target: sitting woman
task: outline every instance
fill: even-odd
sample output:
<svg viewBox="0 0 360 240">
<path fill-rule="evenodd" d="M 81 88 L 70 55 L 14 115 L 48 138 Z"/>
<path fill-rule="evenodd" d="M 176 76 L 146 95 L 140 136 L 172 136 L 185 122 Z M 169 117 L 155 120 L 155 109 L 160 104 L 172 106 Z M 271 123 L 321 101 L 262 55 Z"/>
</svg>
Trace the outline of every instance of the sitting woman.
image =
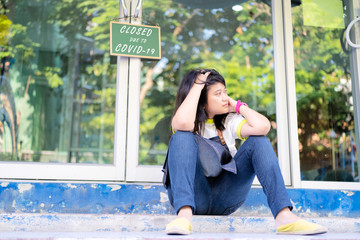
<svg viewBox="0 0 360 240">
<path fill-rule="evenodd" d="M 225 80 L 216 70 L 193 70 L 185 75 L 179 87 L 174 114 L 171 122 L 174 133 L 170 139 L 168 153 L 164 165 L 164 184 L 168 191 L 170 202 L 177 212 L 177 218 L 167 225 L 166 234 L 190 234 L 192 230 L 192 214 L 207 215 L 227 215 L 232 213 L 244 203 L 256 175 L 262 185 L 268 204 L 275 219 L 278 234 L 315 234 L 328 232 L 326 228 L 319 225 L 302 220 L 291 212 L 292 205 L 285 187 L 276 156 L 271 144 L 265 135 L 270 131 L 270 122 L 266 117 L 248 107 L 244 102 L 234 100 L 227 95 Z M 200 158 L 206 159 L 203 153 L 199 154 L 199 145 L 197 140 L 199 135 L 205 138 L 217 141 L 222 139 L 225 149 L 230 152 L 235 167 L 235 171 L 222 170 L 217 176 L 208 177 L 204 172 L 204 162 Z M 234 143 L 237 137 L 245 141 L 237 151 Z"/>
</svg>

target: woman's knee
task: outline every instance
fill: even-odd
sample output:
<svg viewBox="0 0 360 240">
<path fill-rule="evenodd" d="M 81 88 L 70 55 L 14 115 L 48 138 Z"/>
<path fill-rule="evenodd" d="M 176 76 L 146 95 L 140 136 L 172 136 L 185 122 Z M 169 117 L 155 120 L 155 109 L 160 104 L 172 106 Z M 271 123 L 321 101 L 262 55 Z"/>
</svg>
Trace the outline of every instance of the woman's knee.
<svg viewBox="0 0 360 240">
<path fill-rule="evenodd" d="M 266 136 L 262 135 L 258 136 L 251 136 L 247 138 L 249 139 L 245 140 L 249 142 L 247 143 L 250 143 L 254 145 L 254 147 L 258 147 L 260 145 L 267 145 L 271 144 L 269 140 Z"/>
<path fill-rule="evenodd" d="M 252 156 L 256 158 L 258 162 L 259 161 L 263 162 L 263 165 L 267 167 L 272 168 L 273 164 L 278 165 L 278 161 L 273 147 L 271 143 L 267 137 L 265 136 L 252 136 L 246 141 L 251 140 L 251 146 Z"/>
<path fill-rule="evenodd" d="M 247 140 L 256 141 L 265 141 L 269 139 L 264 135 L 260 135 L 258 136 L 249 136 Z"/>
<path fill-rule="evenodd" d="M 244 142 L 246 143 L 247 141 L 247 148 L 250 148 L 250 151 L 263 152 L 269 153 L 269 154 L 274 152 L 274 150 L 271 143 L 267 137 L 263 135 L 261 136 L 251 136 Z"/>
<path fill-rule="evenodd" d="M 177 142 L 177 143 L 180 142 L 180 143 L 186 141 L 194 141 L 194 134 L 192 132 L 188 131 L 177 131 L 171 136 L 170 143 Z"/>
<path fill-rule="evenodd" d="M 181 131 L 177 131 L 177 132 L 173 134 L 170 140 L 169 145 L 169 150 L 172 156 L 175 152 L 177 156 L 179 154 L 185 156 L 189 156 L 193 157 L 193 155 L 196 157 L 198 151 L 198 147 L 195 140 L 194 134 L 191 132 Z"/>
</svg>

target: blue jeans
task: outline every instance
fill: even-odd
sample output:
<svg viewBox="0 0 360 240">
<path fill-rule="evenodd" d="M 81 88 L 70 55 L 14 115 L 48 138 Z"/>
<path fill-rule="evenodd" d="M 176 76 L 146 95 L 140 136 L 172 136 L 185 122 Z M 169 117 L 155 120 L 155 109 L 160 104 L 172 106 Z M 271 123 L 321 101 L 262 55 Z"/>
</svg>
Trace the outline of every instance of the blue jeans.
<svg viewBox="0 0 360 240">
<path fill-rule="evenodd" d="M 205 177 L 202 171 L 198 148 L 193 132 L 178 131 L 170 138 L 167 162 L 169 178 L 168 190 L 169 200 L 177 213 L 181 207 L 188 206 L 192 207 L 194 214 L 205 215 L 227 215 L 232 213 L 243 204 L 251 187 L 256 174 L 262 186 L 274 219 L 281 209 L 288 207 L 292 210 L 292 205 L 285 187 L 276 156 L 268 139 L 264 136 L 251 136 L 241 146 L 234 157 L 237 168 L 237 175 L 227 171 L 223 171 L 219 176 L 211 178 Z"/>
</svg>

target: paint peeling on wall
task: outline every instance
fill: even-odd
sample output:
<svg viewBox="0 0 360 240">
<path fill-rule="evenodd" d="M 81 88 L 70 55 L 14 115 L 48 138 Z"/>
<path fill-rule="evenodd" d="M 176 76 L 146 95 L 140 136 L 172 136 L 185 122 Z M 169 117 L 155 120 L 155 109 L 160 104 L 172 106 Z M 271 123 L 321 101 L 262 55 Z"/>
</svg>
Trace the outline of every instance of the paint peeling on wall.
<svg viewBox="0 0 360 240">
<path fill-rule="evenodd" d="M 160 192 L 160 202 L 163 203 L 170 201 L 169 200 L 168 195 L 162 192 Z"/>
<path fill-rule="evenodd" d="M 30 184 L 18 184 L 18 189 L 19 193 L 25 193 L 23 192 L 27 191 L 31 190 L 33 186 Z"/>
<path fill-rule="evenodd" d="M 111 191 L 116 191 L 121 189 L 121 185 L 109 185 L 109 186 L 111 189 Z"/>
<path fill-rule="evenodd" d="M 352 191 L 342 191 L 343 193 L 350 197 L 351 195 L 352 197 L 355 193 Z"/>
<path fill-rule="evenodd" d="M 68 184 L 66 185 L 70 188 L 77 188 L 77 186 L 72 184 Z"/>
<path fill-rule="evenodd" d="M 291 200 L 293 199 L 290 199 L 291 203 L 293 206 L 293 211 L 296 212 L 300 212 L 302 208 L 302 206 L 301 205 L 296 203 L 293 201 Z"/>
</svg>

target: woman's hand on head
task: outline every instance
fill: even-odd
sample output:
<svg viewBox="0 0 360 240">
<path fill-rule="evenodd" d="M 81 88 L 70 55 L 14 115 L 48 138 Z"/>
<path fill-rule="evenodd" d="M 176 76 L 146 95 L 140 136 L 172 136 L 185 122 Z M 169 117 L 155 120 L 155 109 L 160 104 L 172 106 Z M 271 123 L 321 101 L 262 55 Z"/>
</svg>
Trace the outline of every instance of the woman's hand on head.
<svg viewBox="0 0 360 240">
<path fill-rule="evenodd" d="M 205 72 L 207 73 L 202 74 L 204 73 L 199 74 L 196 78 L 194 82 L 196 84 L 202 85 L 204 88 L 208 75 L 209 77 L 210 72 Z"/>
<path fill-rule="evenodd" d="M 230 97 L 228 96 L 229 112 L 229 113 L 234 112 L 236 112 L 236 109 L 237 101 L 236 101 Z"/>
</svg>

